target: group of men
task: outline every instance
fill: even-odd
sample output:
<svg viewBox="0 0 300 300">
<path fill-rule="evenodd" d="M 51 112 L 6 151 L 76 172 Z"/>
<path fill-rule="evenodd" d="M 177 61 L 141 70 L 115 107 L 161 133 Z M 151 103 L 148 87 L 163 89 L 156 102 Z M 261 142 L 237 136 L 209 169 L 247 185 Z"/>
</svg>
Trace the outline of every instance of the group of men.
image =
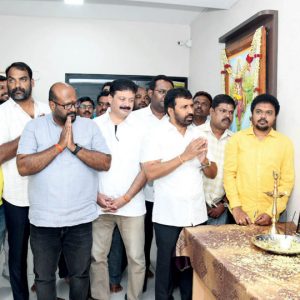
<svg viewBox="0 0 300 300">
<path fill-rule="evenodd" d="M 81 97 L 78 100 L 79 105 L 78 107 L 77 114 L 82 117 L 91 118 L 100 116 L 105 113 L 110 106 L 110 102 L 109 98 L 111 82 L 107 82 L 102 86 L 101 93 L 97 97 L 96 106 L 94 100 L 87 96 Z M 148 90 L 142 86 L 138 86 L 137 93 L 136 91 L 134 103 L 133 110 L 137 110 L 148 106 L 150 102 L 150 98 L 148 94 Z"/>
<path fill-rule="evenodd" d="M 111 82 L 109 92 L 103 91 L 98 98 L 106 97 L 108 109 L 98 117 L 91 121 L 94 104 L 89 97 L 78 99 L 72 86 L 59 82 L 52 85 L 49 91 L 49 105 L 35 101 L 32 96 L 33 79 L 30 67 L 26 63 L 18 62 L 10 65 L 6 70 L 6 85 L 0 89 L 1 96 L 5 102 L 0 106 L 0 162 L 2 166 L 4 183 L 2 211 L 3 205 L 8 235 L 10 280 L 15 300 L 29 300 L 27 277 L 27 255 L 29 234 L 34 263 L 35 283 L 38 300 L 56 299 L 56 270 L 60 256 L 64 257 L 70 282 L 70 299 L 86 300 L 90 291 L 90 299 L 109 299 L 111 290 L 110 266 L 111 245 L 118 228 L 119 238 L 124 243 L 128 265 L 128 285 L 126 298 L 130 300 L 140 299 L 147 277 L 150 273 L 150 251 L 154 227 L 157 249 L 155 284 L 155 299 L 160 300 L 172 299 L 175 275 L 182 299 L 192 299 L 192 269 L 179 271 L 175 268 L 174 251 L 179 234 L 184 227 L 205 224 L 227 224 L 229 206 L 237 224 L 269 225 L 271 221 L 271 200 L 263 193 L 273 188 L 272 173 L 273 169 L 280 174 L 279 189 L 287 195 L 278 204 L 278 215 L 284 210 L 294 183 L 293 146 L 289 139 L 273 129 L 280 107 L 276 98 L 267 94 L 256 96 L 251 105 L 252 127 L 234 134 L 229 129 L 234 116 L 235 102 L 229 95 L 220 94 L 213 98 L 206 92 L 198 92 L 194 96 L 185 88 L 174 88 L 172 80 L 163 75 L 154 77 L 147 91 L 140 91 L 141 98 L 149 97 L 150 105 L 141 104 L 143 108 L 133 112 L 138 88 L 131 80 L 119 79 Z M 0 194 L 2 182 L 0 172 Z"/>
</svg>

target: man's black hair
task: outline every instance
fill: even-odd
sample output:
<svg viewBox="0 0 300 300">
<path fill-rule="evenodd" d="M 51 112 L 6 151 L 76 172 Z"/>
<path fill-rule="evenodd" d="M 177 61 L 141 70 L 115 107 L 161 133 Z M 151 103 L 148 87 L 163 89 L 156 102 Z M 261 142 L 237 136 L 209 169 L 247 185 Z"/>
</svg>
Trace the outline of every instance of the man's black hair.
<svg viewBox="0 0 300 300">
<path fill-rule="evenodd" d="M 112 82 L 105 82 L 102 86 L 101 90 L 102 92 L 107 85 L 109 88 L 110 88 L 112 84 Z"/>
<path fill-rule="evenodd" d="M 198 93 L 197 91 L 193 97 L 193 101 L 196 97 L 202 96 L 206 97 L 209 101 L 211 106 L 212 104 L 212 96 L 208 93 L 204 91 L 198 91 Z"/>
<path fill-rule="evenodd" d="M 280 105 L 277 99 L 277 98 L 270 94 L 262 94 L 255 97 L 251 104 L 251 112 L 253 115 L 253 112 L 256 106 L 257 105 L 261 103 L 268 103 L 270 104 L 274 107 L 275 111 L 275 115 L 277 116 L 280 110 Z"/>
<path fill-rule="evenodd" d="M 211 107 L 214 109 L 219 106 L 219 105 L 225 103 L 223 104 L 228 104 L 233 106 L 235 110 L 236 104 L 232 97 L 226 94 L 220 94 L 218 95 L 217 95 L 213 98 Z"/>
<path fill-rule="evenodd" d="M 87 101 L 91 103 L 93 106 L 93 108 L 95 108 L 95 104 L 93 100 L 89 97 L 88 96 L 85 96 L 81 97 L 76 101 L 80 104 Z"/>
<path fill-rule="evenodd" d="M 158 75 L 154 77 L 149 84 L 149 88 L 150 90 L 154 90 L 156 86 L 156 82 L 160 80 L 163 80 L 170 83 L 174 89 L 174 84 L 172 80 L 168 77 L 165 75 Z"/>
<path fill-rule="evenodd" d="M 110 93 L 112 97 L 114 96 L 117 91 L 124 91 L 129 90 L 136 94 L 137 90 L 137 86 L 132 80 L 126 79 L 118 79 L 113 81 L 110 89 Z"/>
<path fill-rule="evenodd" d="M 11 68 L 15 68 L 19 70 L 26 71 L 27 71 L 27 72 L 31 81 L 32 77 L 32 71 L 31 69 L 26 63 L 22 62 L 15 62 L 13 63 L 9 66 L 6 68 L 5 74 L 6 72 L 6 77 L 8 77 L 8 74 Z"/>
<path fill-rule="evenodd" d="M 97 103 L 99 103 L 99 99 L 102 97 L 106 97 L 109 96 L 110 92 L 106 90 L 102 91 L 97 97 Z"/>
<path fill-rule="evenodd" d="M 189 90 L 188 90 L 184 88 L 175 88 L 170 90 L 169 90 L 166 95 L 164 101 L 164 109 L 165 113 L 168 113 L 168 108 L 170 107 L 174 109 L 176 104 L 176 98 L 192 99 L 192 95 Z"/>
</svg>

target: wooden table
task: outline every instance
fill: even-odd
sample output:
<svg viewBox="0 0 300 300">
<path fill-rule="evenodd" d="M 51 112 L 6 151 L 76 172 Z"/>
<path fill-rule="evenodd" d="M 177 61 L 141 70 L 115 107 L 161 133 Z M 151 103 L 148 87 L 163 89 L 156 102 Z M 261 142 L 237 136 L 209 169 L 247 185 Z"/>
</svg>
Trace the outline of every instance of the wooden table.
<svg viewBox="0 0 300 300">
<path fill-rule="evenodd" d="M 209 300 L 213 299 L 228 300 L 241 299 L 239 300 L 256 299 L 269 300 L 274 299 L 283 300 L 287 299 L 292 300 L 300 299 L 300 255 L 296 256 L 285 256 L 268 253 L 255 247 L 251 242 L 251 238 L 256 235 L 268 231 L 268 227 L 257 226 L 253 225 L 249 226 L 228 225 L 218 226 L 211 226 L 207 225 L 203 226 L 185 228 L 181 233 L 177 243 L 176 252 L 177 256 L 189 256 L 194 270 L 193 295 L 193 300 Z M 294 224 L 288 223 L 288 233 L 291 234 L 296 231 Z"/>
</svg>

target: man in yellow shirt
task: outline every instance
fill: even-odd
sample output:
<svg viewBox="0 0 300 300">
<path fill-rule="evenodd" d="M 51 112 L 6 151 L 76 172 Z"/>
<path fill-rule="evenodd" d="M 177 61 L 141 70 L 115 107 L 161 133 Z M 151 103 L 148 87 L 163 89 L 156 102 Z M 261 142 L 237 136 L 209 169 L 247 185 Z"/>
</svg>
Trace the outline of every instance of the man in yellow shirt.
<svg viewBox="0 0 300 300">
<path fill-rule="evenodd" d="M 224 185 L 226 193 L 232 212 L 234 218 L 237 224 L 246 225 L 253 223 L 260 225 L 267 225 L 271 224 L 272 207 L 272 198 L 266 195 L 265 192 L 273 190 L 273 171 L 279 172 L 279 187 L 278 185 L 279 192 L 283 192 L 287 195 L 278 200 L 278 215 L 285 210 L 289 196 L 293 187 L 294 181 L 294 152 L 292 142 L 285 136 L 272 128 L 275 122 L 280 109 L 279 101 L 273 96 L 268 94 L 263 94 L 256 97 L 251 104 L 252 122 L 252 127 L 241 131 L 232 136 L 226 146 L 224 168 Z"/>
</svg>

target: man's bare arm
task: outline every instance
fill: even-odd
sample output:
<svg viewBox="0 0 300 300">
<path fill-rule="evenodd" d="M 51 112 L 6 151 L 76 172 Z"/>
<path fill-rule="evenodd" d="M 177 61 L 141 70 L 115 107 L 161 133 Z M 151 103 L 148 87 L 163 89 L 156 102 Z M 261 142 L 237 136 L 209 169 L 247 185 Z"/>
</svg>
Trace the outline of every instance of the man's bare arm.
<svg viewBox="0 0 300 300">
<path fill-rule="evenodd" d="M 0 145 L 0 165 L 13 158 L 16 157 L 16 154 L 20 137 L 17 138 L 9 142 Z"/>
<path fill-rule="evenodd" d="M 60 152 L 56 147 L 57 146 L 53 146 L 51 147 L 38 153 L 28 154 L 21 154 L 17 155 L 17 167 L 20 175 L 22 176 L 26 176 L 33 175 L 39 172 L 49 165 L 50 163 Z"/>
<path fill-rule="evenodd" d="M 143 168 L 145 172 L 148 181 L 152 181 L 156 179 L 167 175 L 172 172 L 182 164 L 204 153 L 206 157 L 207 150 L 206 146 L 206 142 L 203 138 L 198 138 L 189 143 L 184 152 L 180 155 L 168 161 L 162 162 L 160 160 L 150 161 L 143 164 Z"/>
<path fill-rule="evenodd" d="M 98 171 L 108 171 L 110 167 L 111 159 L 111 155 L 96 151 L 90 150 L 83 148 L 77 153 L 77 157 L 88 166 Z"/>
<path fill-rule="evenodd" d="M 147 179 L 143 170 L 141 170 L 137 175 L 126 193 L 122 196 L 109 202 L 106 202 L 106 208 L 103 209 L 104 212 L 115 212 L 121 207 L 125 205 L 130 202 L 133 197 L 140 192 L 141 189 L 143 188 L 147 181 Z"/>
</svg>

